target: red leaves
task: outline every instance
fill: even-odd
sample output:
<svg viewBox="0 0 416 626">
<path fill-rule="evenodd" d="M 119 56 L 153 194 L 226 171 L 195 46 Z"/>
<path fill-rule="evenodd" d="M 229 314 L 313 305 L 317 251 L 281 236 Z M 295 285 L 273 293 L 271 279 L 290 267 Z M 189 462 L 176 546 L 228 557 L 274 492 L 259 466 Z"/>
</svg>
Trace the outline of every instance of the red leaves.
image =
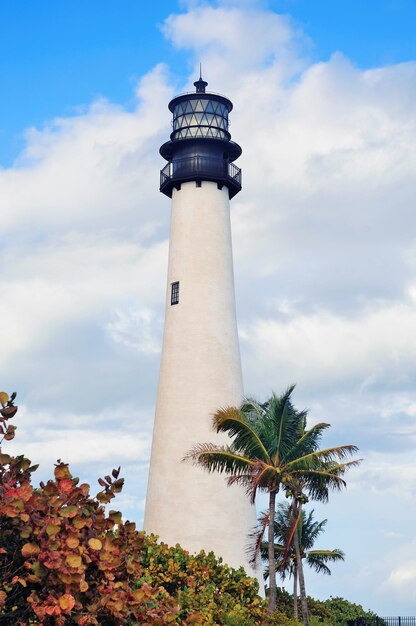
<svg viewBox="0 0 416 626">
<path fill-rule="evenodd" d="M 84 483 L 78 487 L 67 466 L 59 460 L 54 469 L 54 479 L 34 490 L 31 484 L 30 461 L 23 457 L 5 457 L 11 468 L 7 472 L 0 470 L 0 518 L 10 525 L 10 534 L 20 542 L 19 555 L 25 561 L 18 575 L 10 576 L 7 583 L 13 590 L 13 606 L 19 606 L 15 614 L 17 623 L 27 626 L 26 618 L 19 620 L 19 609 L 24 616 L 28 604 L 40 623 L 52 618 L 56 626 L 65 626 L 69 616 L 79 626 L 97 626 L 103 621 L 114 620 L 121 623 L 129 623 L 141 614 L 140 624 L 162 624 L 176 621 L 175 603 L 167 593 L 147 585 L 140 594 L 132 586 L 145 574 L 137 554 L 144 542 L 132 522 L 123 524 L 120 511 L 112 511 L 107 515 L 99 500 L 89 496 L 89 486 Z M 122 487 L 123 483 L 118 470 L 101 480 L 105 486 L 101 496 L 108 502 Z M 0 549 L 6 557 L 12 559 L 8 568 L 11 573 L 19 568 L 18 562 L 13 566 L 14 550 Z M 8 596 L 1 595 L 0 602 L 7 604 Z"/>
<path fill-rule="evenodd" d="M 58 481 L 59 488 L 61 492 L 65 494 L 69 494 L 71 491 L 73 487 L 73 482 L 69 478 L 65 478 L 63 479 Z"/>
<path fill-rule="evenodd" d="M 60 570 L 62 563 L 62 559 L 60 551 L 54 550 L 43 550 L 39 555 L 39 559 L 40 563 L 44 565 L 47 569 L 52 570 Z"/>
<path fill-rule="evenodd" d="M 122 490 L 123 484 L 119 467 L 98 481 L 103 490 L 95 497 L 90 497 L 90 486 L 72 477 L 68 465 L 58 460 L 54 468 L 54 478 L 34 489 L 31 483 L 33 472 L 38 468 L 22 455 L 14 457 L 0 449 L 0 556 L 2 564 L 0 586 L 0 613 L 13 613 L 14 624 L 25 626 L 31 623 L 53 623 L 57 626 L 64 626 L 70 622 L 82 626 L 98 626 L 102 623 L 139 623 L 143 626 L 177 623 L 176 601 L 162 587 L 146 584 L 146 571 L 141 561 L 143 550 L 143 535 L 138 533 L 133 523 L 123 523 L 121 513 L 113 510 L 107 515 L 103 506 Z M 7 411 L 14 398 L 0 392 L 0 438 L 6 441 L 14 438 L 15 426 L 7 423 L 15 410 Z"/>
<path fill-rule="evenodd" d="M 15 436 L 16 426 L 12 425 L 8 425 L 7 429 L 4 435 L 4 439 L 7 441 L 13 440 Z M 5 410 L 4 408 L 3 412 Z"/>
<path fill-rule="evenodd" d="M 26 502 L 30 499 L 33 493 L 33 487 L 27 483 L 22 485 L 16 490 L 17 494 L 17 498 L 18 497 L 22 499 Z"/>
<path fill-rule="evenodd" d="M 98 478 L 98 483 L 103 487 L 103 491 L 99 492 L 96 497 L 100 503 L 105 504 L 109 502 L 114 498 L 117 493 L 121 492 L 124 484 L 124 478 L 118 478 L 120 470 L 120 468 L 112 470 L 112 476 L 108 475 L 103 478 Z M 115 479 L 113 482 L 113 478 Z"/>
<path fill-rule="evenodd" d="M 11 406 L 0 409 L 0 414 L 3 418 L 8 419 L 12 418 L 17 413 L 18 407 L 17 407 L 13 405 Z"/>
</svg>

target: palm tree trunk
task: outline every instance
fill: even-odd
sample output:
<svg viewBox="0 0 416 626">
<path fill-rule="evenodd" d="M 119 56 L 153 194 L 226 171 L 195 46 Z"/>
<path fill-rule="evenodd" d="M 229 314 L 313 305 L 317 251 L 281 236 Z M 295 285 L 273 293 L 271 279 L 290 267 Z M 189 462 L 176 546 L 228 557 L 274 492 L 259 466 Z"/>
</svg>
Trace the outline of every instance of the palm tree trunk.
<svg viewBox="0 0 416 626">
<path fill-rule="evenodd" d="M 269 571 L 269 601 L 268 606 L 269 612 L 273 612 L 276 607 L 277 594 L 276 585 L 276 564 L 274 546 L 274 527 L 275 517 L 276 495 L 276 490 L 272 490 L 269 495 L 269 516 L 268 539 L 268 549 Z"/>
<path fill-rule="evenodd" d="M 297 567 L 299 579 L 299 585 L 301 602 L 303 621 L 304 626 L 309 626 L 308 610 L 307 603 L 306 593 L 303 570 L 302 561 L 299 544 L 299 538 L 297 529 L 294 534 L 294 542 L 296 557 Z"/>
<path fill-rule="evenodd" d="M 294 606 L 293 604 L 294 610 L 294 618 L 297 622 L 298 620 L 298 588 L 297 590 L 298 577 L 297 566 L 295 565 L 293 574 L 294 578 L 293 594 L 294 600 Z"/>
</svg>

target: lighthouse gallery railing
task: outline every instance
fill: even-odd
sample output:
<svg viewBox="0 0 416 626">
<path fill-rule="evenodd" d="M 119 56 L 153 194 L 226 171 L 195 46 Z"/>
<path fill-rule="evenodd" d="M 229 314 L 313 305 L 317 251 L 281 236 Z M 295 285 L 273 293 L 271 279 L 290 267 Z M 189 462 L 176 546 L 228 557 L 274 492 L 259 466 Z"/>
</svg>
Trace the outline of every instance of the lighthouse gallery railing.
<svg viewBox="0 0 416 626">
<path fill-rule="evenodd" d="M 213 179 L 224 179 L 241 186 L 241 169 L 234 164 L 216 158 L 196 155 L 195 156 L 177 159 L 166 164 L 160 173 L 160 183 L 161 189 L 168 181 L 175 180 L 179 181 L 189 179 L 190 177 L 210 180 Z"/>
</svg>

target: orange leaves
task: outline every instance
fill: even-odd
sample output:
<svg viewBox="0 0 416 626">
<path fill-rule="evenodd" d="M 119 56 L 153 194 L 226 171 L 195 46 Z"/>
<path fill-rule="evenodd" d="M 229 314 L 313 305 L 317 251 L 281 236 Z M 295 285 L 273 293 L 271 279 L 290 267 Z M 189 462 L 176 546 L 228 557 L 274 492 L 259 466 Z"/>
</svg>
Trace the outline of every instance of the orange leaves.
<svg viewBox="0 0 416 626">
<path fill-rule="evenodd" d="M 61 610 L 59 606 L 57 605 L 50 605 L 46 607 L 45 607 L 44 611 L 47 615 L 52 616 L 58 616 L 61 614 Z"/>
<path fill-rule="evenodd" d="M 102 549 L 103 545 L 101 541 L 99 539 L 95 538 L 91 538 L 88 540 L 88 544 L 91 549 L 97 551 Z"/>
<path fill-rule="evenodd" d="M 7 593 L 1 590 L 0 591 L 0 608 L 5 604 L 7 597 Z"/>
<path fill-rule="evenodd" d="M 73 484 L 72 480 L 68 478 L 64 478 L 64 479 L 58 481 L 59 488 L 62 493 L 69 494 L 73 488 Z"/>
<path fill-rule="evenodd" d="M 68 613 L 71 611 L 75 604 L 75 599 L 72 595 L 67 593 L 68 594 L 65 594 L 59 598 L 59 605 L 62 610 L 64 613 Z"/>
<path fill-rule="evenodd" d="M 40 552 L 40 546 L 34 543 L 27 543 L 25 544 L 24 544 L 21 550 L 22 555 L 25 559 L 30 558 L 37 556 Z"/>
<path fill-rule="evenodd" d="M 61 566 L 62 562 L 61 555 L 59 551 L 55 550 L 45 551 L 40 553 L 39 558 L 40 562 L 47 568 L 51 570 L 59 570 Z"/>
<path fill-rule="evenodd" d="M 73 535 L 69 535 L 66 540 L 66 544 L 70 549 L 74 549 L 78 547 L 80 545 L 80 541 L 77 536 Z"/>
<path fill-rule="evenodd" d="M 22 485 L 17 489 L 17 496 L 22 499 L 26 502 L 30 499 L 33 493 L 33 487 L 27 483 Z"/>
</svg>

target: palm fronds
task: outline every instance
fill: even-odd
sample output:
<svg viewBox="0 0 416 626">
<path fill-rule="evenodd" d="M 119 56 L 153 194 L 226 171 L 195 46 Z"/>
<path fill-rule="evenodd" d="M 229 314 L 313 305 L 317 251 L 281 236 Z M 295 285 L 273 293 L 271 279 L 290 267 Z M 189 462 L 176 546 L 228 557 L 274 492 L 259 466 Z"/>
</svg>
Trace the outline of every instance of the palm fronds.
<svg viewBox="0 0 416 626">
<path fill-rule="evenodd" d="M 245 399 L 240 407 L 227 407 L 219 409 L 213 417 L 213 426 L 217 432 L 227 433 L 231 438 L 230 445 L 217 445 L 209 443 L 199 443 L 185 455 L 184 459 L 211 472 L 226 474 L 228 485 L 242 485 L 253 503 L 258 491 L 268 491 L 270 500 L 271 519 L 263 521 L 254 542 L 253 563 L 262 546 L 265 530 L 269 524 L 269 538 L 271 544 L 273 514 L 276 495 L 281 489 L 293 498 L 294 505 L 286 535 L 279 538 L 276 549 L 271 549 L 269 557 L 271 561 L 270 572 L 276 572 L 276 562 L 280 573 L 286 575 L 288 566 L 298 570 L 300 578 L 303 573 L 298 549 L 296 565 L 291 556 L 291 546 L 300 544 L 305 533 L 304 526 L 310 531 L 312 544 L 315 537 L 321 532 L 325 522 L 317 526 L 308 526 L 308 518 L 303 517 L 302 505 L 310 497 L 317 500 L 327 501 L 330 490 L 340 490 L 347 486 L 343 476 L 347 470 L 358 465 L 361 459 L 350 459 L 359 450 L 355 445 L 349 445 L 319 449 L 319 445 L 324 432 L 330 427 L 324 422 L 316 424 L 310 429 L 306 429 L 307 411 L 297 411 L 291 400 L 295 385 L 290 385 L 280 397 L 274 393 L 263 404 L 251 399 Z M 328 555 L 311 554 L 311 564 L 320 571 L 326 571 Z M 275 580 L 270 580 L 269 609 L 274 610 L 276 591 Z M 304 601 L 303 611 L 307 613 L 306 596 L 301 590 L 301 595 Z"/>
<path fill-rule="evenodd" d="M 209 443 L 202 443 L 195 446 L 183 458 L 184 461 L 191 461 L 194 465 L 198 465 L 210 472 L 215 472 L 231 474 L 239 476 L 255 463 L 249 458 L 235 452 L 231 446 L 222 446 Z"/>
<path fill-rule="evenodd" d="M 233 407 L 220 409 L 213 415 L 213 425 L 217 432 L 226 432 L 229 436 L 233 438 L 233 449 L 244 453 L 244 455 L 264 461 L 268 461 L 268 452 L 263 443 L 257 431 L 250 423 L 243 411 Z"/>
</svg>

